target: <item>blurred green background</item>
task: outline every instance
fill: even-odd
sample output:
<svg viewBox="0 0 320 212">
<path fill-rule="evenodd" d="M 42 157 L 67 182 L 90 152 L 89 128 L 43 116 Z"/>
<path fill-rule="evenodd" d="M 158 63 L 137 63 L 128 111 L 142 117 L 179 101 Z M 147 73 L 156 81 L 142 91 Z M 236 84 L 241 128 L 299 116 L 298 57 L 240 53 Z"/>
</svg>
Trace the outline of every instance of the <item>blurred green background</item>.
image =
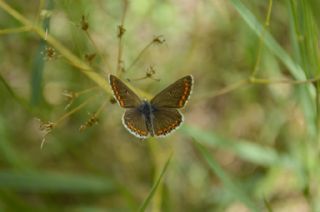
<svg viewBox="0 0 320 212">
<path fill-rule="evenodd" d="M 265 1 L 233 0 L 129 0 L 125 1 L 101 0 L 64 0 L 58 1 L 48 0 L 30 1 L 14 0 L 0 1 L 0 211 L 7 211 L 248 211 L 320 211 L 320 168 L 320 154 L 319 41 L 320 1 L 294 0 Z M 120 122 L 124 110 L 112 101 L 110 89 L 106 79 L 109 73 L 115 74 L 135 89 L 139 96 L 149 98 L 182 76 L 191 73 L 196 81 L 190 101 L 182 111 L 185 116 L 185 124 L 178 130 L 166 138 L 152 138 L 142 141 L 128 133 Z"/>
</svg>

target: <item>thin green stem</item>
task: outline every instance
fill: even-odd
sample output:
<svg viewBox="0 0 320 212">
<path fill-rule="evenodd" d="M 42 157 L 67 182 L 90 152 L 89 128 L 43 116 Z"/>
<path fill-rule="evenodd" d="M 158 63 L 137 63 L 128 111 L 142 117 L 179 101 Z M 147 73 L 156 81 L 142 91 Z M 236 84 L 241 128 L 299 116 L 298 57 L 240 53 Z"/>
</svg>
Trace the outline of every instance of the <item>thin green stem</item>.
<svg viewBox="0 0 320 212">
<path fill-rule="evenodd" d="M 27 32 L 25 31 L 30 31 L 31 29 L 31 27 L 25 26 L 16 28 L 8 29 L 1 29 L 0 31 L 0 35 L 9 34 L 18 33 Z"/>
<path fill-rule="evenodd" d="M 29 111 L 30 111 L 30 107 L 29 109 L 27 102 L 16 94 L 10 86 L 6 81 L 0 73 L 0 82 L 2 82 L 2 83 L 8 91 L 13 98 L 15 100 L 21 105 Z"/>
<path fill-rule="evenodd" d="M 295 85 L 303 84 L 312 83 L 320 81 L 320 77 L 317 78 L 305 80 L 289 80 L 283 79 L 284 80 L 275 79 L 264 79 L 254 78 L 250 78 L 250 83 L 255 84 L 288 84 L 297 84 Z"/>
<path fill-rule="evenodd" d="M 93 86 L 95 87 L 88 88 L 84 90 L 77 92 L 76 93 L 77 96 L 90 92 L 97 89 L 99 87 L 97 86 Z"/>
<path fill-rule="evenodd" d="M 196 96 L 194 101 L 196 101 L 203 100 L 209 98 L 214 98 L 219 96 L 224 95 L 233 91 L 245 85 L 248 85 L 249 83 L 249 81 L 247 80 L 241 80 L 225 87 L 220 90 L 213 92 L 209 92 L 197 97 Z"/>
<path fill-rule="evenodd" d="M 111 66 L 109 62 L 103 56 L 101 52 L 96 44 L 88 30 L 85 30 L 85 33 L 88 38 L 93 46 L 97 53 L 101 59 L 107 66 L 110 71 L 111 67 Z"/>
<path fill-rule="evenodd" d="M 109 86 L 106 86 L 107 84 L 105 79 L 98 74 L 87 64 L 71 52 L 62 44 L 56 39 L 49 34 L 48 34 L 41 28 L 35 25 L 17 11 L 10 6 L 5 2 L 2 0 L 0 0 L 0 8 L 1 8 L 6 12 L 17 20 L 25 26 L 23 27 L 28 27 L 41 37 L 41 38 L 45 40 L 53 47 L 58 51 L 59 51 L 62 56 L 74 66 L 78 68 L 79 68 L 80 71 L 97 84 L 106 92 L 111 94 L 111 92 L 109 88 Z"/>
<path fill-rule="evenodd" d="M 149 43 L 142 49 L 138 55 L 134 60 L 129 66 L 126 70 L 128 72 L 139 60 L 142 56 L 147 50 L 147 49 L 153 45 L 154 41 L 154 39 Z"/>
<path fill-rule="evenodd" d="M 123 0 L 124 2 L 123 12 L 121 20 L 121 24 L 118 27 L 118 48 L 117 63 L 117 67 L 116 72 L 117 70 L 117 75 L 120 76 L 122 72 L 123 60 L 122 61 L 123 47 L 123 36 L 125 32 L 124 24 L 127 12 L 128 6 L 128 0 Z"/>
<path fill-rule="evenodd" d="M 269 2 L 267 14 L 263 28 L 263 29 L 260 36 L 259 37 L 259 44 L 258 48 L 257 59 L 255 64 L 254 69 L 251 75 L 251 77 L 255 77 L 259 69 L 261 60 L 261 54 L 263 47 L 264 42 L 263 41 L 264 35 L 266 31 L 270 24 L 270 20 L 272 8 L 272 0 L 269 0 Z"/>
<path fill-rule="evenodd" d="M 158 189 L 161 182 L 165 174 L 170 163 L 171 159 L 173 155 L 173 152 L 171 152 L 166 162 L 158 176 L 155 180 L 155 182 L 151 190 L 146 198 L 142 204 L 139 209 L 140 212 L 145 211 L 151 200 L 155 194 L 155 193 Z M 158 208 L 153 208 L 155 209 L 151 211 L 157 210 L 155 211 L 160 211 L 160 209 Z"/>
<path fill-rule="evenodd" d="M 66 113 L 62 116 L 56 121 L 55 122 L 54 121 L 55 125 L 57 125 L 63 121 L 64 119 L 73 114 L 81 109 L 89 103 L 90 103 L 93 97 L 91 97 L 87 99 L 82 103 L 68 112 Z"/>
<path fill-rule="evenodd" d="M 102 111 L 105 107 L 108 101 L 104 101 L 103 105 L 102 103 L 101 105 L 97 111 L 96 111 L 94 115 L 97 117 L 98 116 L 99 116 Z"/>
<path fill-rule="evenodd" d="M 251 78 L 249 78 L 245 80 L 241 80 L 225 87 L 220 90 L 214 92 L 210 92 L 202 95 L 198 97 L 196 97 L 195 101 L 204 100 L 202 99 L 210 98 L 214 98 L 218 96 L 224 95 L 246 85 L 253 84 L 261 84 L 265 85 L 274 84 L 289 84 L 298 85 L 312 83 L 318 82 L 320 81 L 320 77 L 312 79 L 302 80 L 297 80 L 277 79 L 268 79 L 249 77 Z"/>
<path fill-rule="evenodd" d="M 35 23 L 37 23 L 37 25 L 40 21 L 41 12 L 44 5 L 44 0 L 39 0 L 39 3 L 37 15 L 35 19 Z"/>
</svg>

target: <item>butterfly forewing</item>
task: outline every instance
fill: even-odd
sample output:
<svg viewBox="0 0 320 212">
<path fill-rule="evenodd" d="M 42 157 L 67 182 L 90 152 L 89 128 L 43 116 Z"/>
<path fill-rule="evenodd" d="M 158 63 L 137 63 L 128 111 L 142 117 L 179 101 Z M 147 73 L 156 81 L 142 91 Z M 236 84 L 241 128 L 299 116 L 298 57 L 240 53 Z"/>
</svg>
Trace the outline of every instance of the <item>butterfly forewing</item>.
<svg viewBox="0 0 320 212">
<path fill-rule="evenodd" d="M 131 108 L 138 107 L 141 103 L 141 101 L 139 97 L 119 79 L 115 76 L 113 75 L 109 75 L 109 82 L 113 91 L 115 97 L 120 106 L 124 108 Z"/>
<path fill-rule="evenodd" d="M 137 95 L 119 79 L 113 75 L 109 75 L 109 82 L 112 88 L 114 95 L 120 106 L 127 109 L 123 115 L 122 122 L 129 132 L 140 138 L 147 138 L 149 135 L 162 137 L 167 135 L 179 127 L 183 121 L 183 116 L 178 109 L 184 107 L 192 91 L 193 80 L 191 75 L 186 76 L 178 80 L 156 95 L 150 102 L 146 101 L 141 101 Z"/>
<path fill-rule="evenodd" d="M 179 127 L 183 121 L 183 117 L 181 113 L 176 109 L 172 108 L 163 108 L 159 109 L 155 109 L 153 113 L 153 126 L 154 134 L 157 136 L 161 136 L 159 137 L 165 136 L 171 132 Z"/>
<path fill-rule="evenodd" d="M 193 80 L 191 75 L 188 75 L 178 80 L 169 86 L 158 94 L 151 100 L 151 104 L 155 106 L 155 107 L 162 108 L 162 107 L 167 108 L 183 108 L 186 103 L 190 95 L 192 90 Z"/>
<path fill-rule="evenodd" d="M 141 112 L 137 109 L 135 108 L 131 108 L 133 109 L 127 109 L 124 114 L 122 120 L 122 121 L 124 125 L 128 130 L 131 133 L 136 136 L 140 138 L 145 138 L 147 137 L 149 133 L 147 129 L 146 124 L 145 118 Z"/>
</svg>

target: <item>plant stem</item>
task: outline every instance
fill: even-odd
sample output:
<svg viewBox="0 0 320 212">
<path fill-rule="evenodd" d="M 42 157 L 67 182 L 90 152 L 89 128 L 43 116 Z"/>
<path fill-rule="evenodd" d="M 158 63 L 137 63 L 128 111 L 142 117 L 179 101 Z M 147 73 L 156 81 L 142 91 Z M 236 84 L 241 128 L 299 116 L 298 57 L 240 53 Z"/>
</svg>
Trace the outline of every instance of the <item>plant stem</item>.
<svg viewBox="0 0 320 212">
<path fill-rule="evenodd" d="M 56 39 L 49 34 L 48 34 L 41 28 L 35 25 L 30 21 L 2 0 L 0 0 L 0 8 L 1 8 L 17 20 L 25 26 L 23 27 L 30 27 L 31 30 L 38 34 L 41 38 L 45 40 L 53 47 L 67 60 L 74 66 L 78 68 L 79 68 L 80 71 L 97 84 L 106 92 L 111 94 L 111 92 L 109 88 L 109 86 L 107 86 L 106 80 L 100 75 L 96 73 L 93 69 L 70 51 L 61 43 Z"/>
</svg>

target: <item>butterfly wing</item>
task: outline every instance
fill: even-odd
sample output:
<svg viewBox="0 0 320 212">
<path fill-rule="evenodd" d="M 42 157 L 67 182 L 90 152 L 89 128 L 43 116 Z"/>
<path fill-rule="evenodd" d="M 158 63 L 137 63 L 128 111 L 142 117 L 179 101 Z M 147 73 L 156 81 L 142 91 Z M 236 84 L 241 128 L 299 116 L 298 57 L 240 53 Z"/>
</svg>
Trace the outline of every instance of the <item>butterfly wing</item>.
<svg viewBox="0 0 320 212">
<path fill-rule="evenodd" d="M 123 124 L 129 132 L 139 138 L 143 138 L 141 139 L 147 138 L 149 134 L 146 124 L 145 118 L 141 112 L 137 109 L 135 108 L 131 108 L 133 109 L 127 109 L 124 114 L 122 118 L 122 122 Z"/>
<path fill-rule="evenodd" d="M 151 104 L 159 108 L 165 107 L 166 108 L 180 108 L 184 107 L 192 91 L 193 79 L 191 75 L 188 75 L 178 80 L 166 88 L 158 94 L 151 100 Z"/>
<path fill-rule="evenodd" d="M 109 84 L 110 84 L 115 97 L 120 106 L 124 108 L 133 108 L 139 106 L 141 103 L 141 101 L 139 97 L 128 87 L 119 79 L 115 76 L 113 75 L 109 75 Z"/>
<path fill-rule="evenodd" d="M 171 108 L 163 108 L 159 109 L 155 109 L 153 113 L 153 127 L 154 135 L 156 136 L 163 137 L 174 131 L 176 129 L 182 124 L 183 120 L 183 116 L 177 109 Z"/>
</svg>

